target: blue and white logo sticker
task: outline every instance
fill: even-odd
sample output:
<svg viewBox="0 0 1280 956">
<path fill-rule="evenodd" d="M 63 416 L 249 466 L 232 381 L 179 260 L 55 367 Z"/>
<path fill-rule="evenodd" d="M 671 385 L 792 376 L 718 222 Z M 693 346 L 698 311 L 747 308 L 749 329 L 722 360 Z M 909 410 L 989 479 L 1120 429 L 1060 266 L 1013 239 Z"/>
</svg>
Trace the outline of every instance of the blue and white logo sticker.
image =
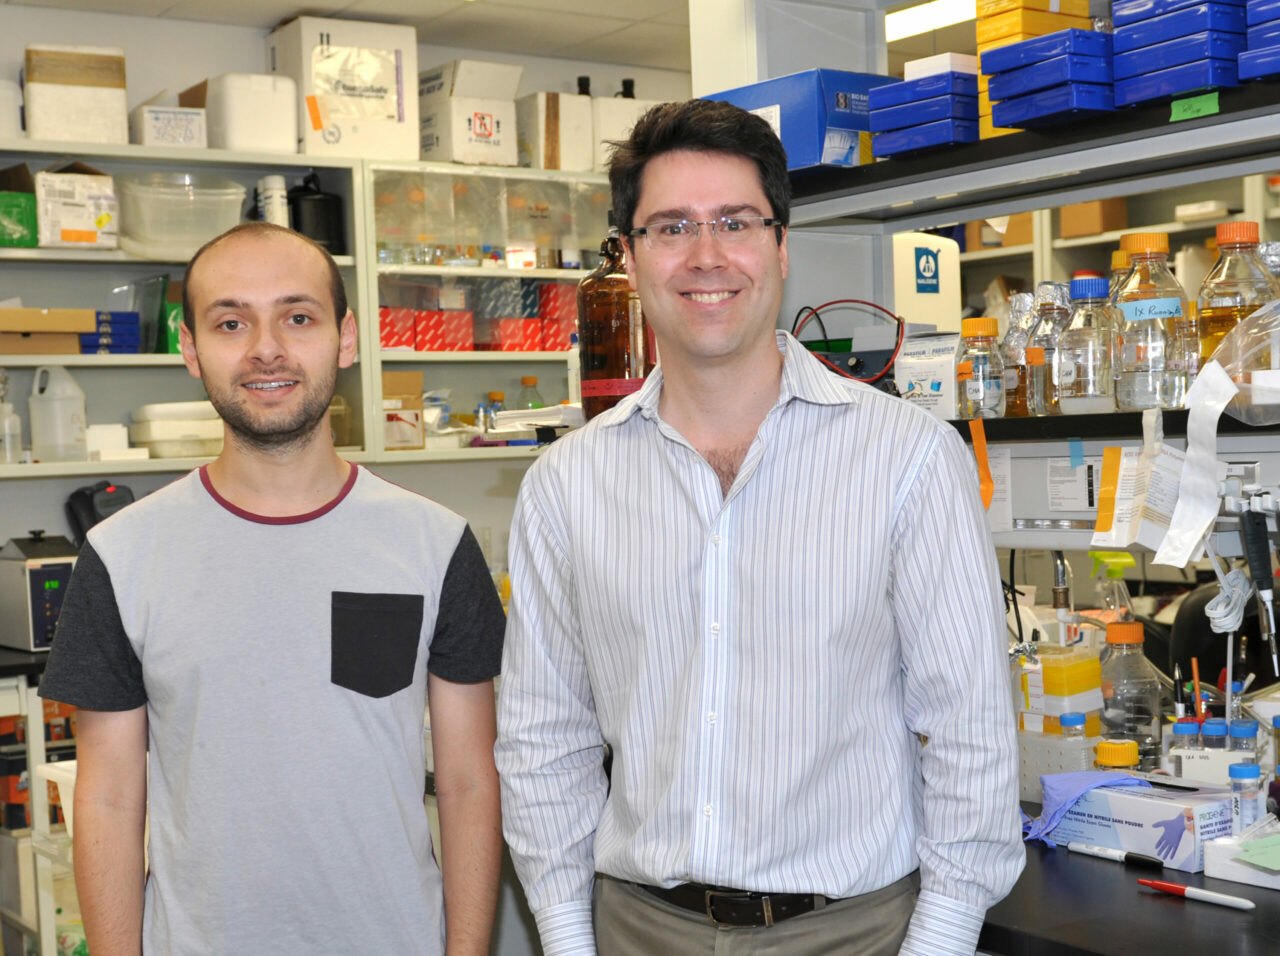
<svg viewBox="0 0 1280 956">
<path fill-rule="evenodd" d="M 930 249 L 916 246 L 914 257 L 915 263 L 916 289 L 917 293 L 931 293 L 936 294 L 940 292 L 939 269 L 937 253 Z"/>
</svg>

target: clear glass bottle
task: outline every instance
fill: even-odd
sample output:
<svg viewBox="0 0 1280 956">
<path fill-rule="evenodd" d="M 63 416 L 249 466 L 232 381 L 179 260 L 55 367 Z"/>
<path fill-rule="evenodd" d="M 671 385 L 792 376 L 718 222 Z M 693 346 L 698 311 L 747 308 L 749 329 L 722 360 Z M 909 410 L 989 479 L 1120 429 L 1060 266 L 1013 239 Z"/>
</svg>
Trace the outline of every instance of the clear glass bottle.
<svg viewBox="0 0 1280 956">
<path fill-rule="evenodd" d="M 976 317 L 961 320 L 961 340 L 956 362 L 956 387 L 957 417 L 961 419 L 990 418 L 1002 417 L 1005 411 L 1004 368 L 996 338 L 998 325 L 997 320 L 989 317 Z"/>
<path fill-rule="evenodd" d="M 1231 693 L 1229 696 L 1229 705 L 1227 708 L 1226 717 L 1229 722 L 1239 720 L 1243 718 L 1242 708 L 1243 704 L 1241 697 L 1243 690 L 1243 681 L 1232 681 L 1231 686 Z"/>
<path fill-rule="evenodd" d="M 1108 281 L 1104 277 L 1073 279 L 1070 285 L 1072 311 L 1069 325 L 1060 335 L 1055 356 L 1059 403 L 1064 414 L 1107 413 L 1115 410 L 1112 362 L 1116 321 L 1108 302 Z"/>
<path fill-rule="evenodd" d="M 1056 350 L 1060 336 L 1069 324 L 1071 316 L 1068 286 L 1064 283 L 1042 282 L 1037 287 L 1034 306 L 1035 324 L 1029 340 L 1029 346 L 1043 350 L 1043 364 L 1036 366 L 1029 365 L 1029 400 L 1033 414 L 1039 416 L 1061 414 L 1057 381 Z"/>
<path fill-rule="evenodd" d="M 515 407 L 519 409 L 534 409 L 546 407 L 546 403 L 537 388 L 538 380 L 536 376 L 523 376 L 521 380 L 522 388 L 517 397 Z"/>
<path fill-rule="evenodd" d="M 1123 411 L 1160 407 L 1179 407 L 1199 362 L 1199 341 L 1185 295 L 1167 266 L 1168 236 L 1163 233 L 1136 233 L 1123 236 L 1122 245 L 1131 255 L 1131 272 L 1115 293 L 1115 305 L 1121 317 L 1116 394 L 1117 407 Z"/>
<path fill-rule="evenodd" d="M 1207 361 L 1227 333 L 1262 304 L 1280 298 L 1280 285 L 1259 256 L 1259 224 L 1251 221 L 1233 221 L 1219 224 L 1216 230 L 1219 257 L 1201 285 L 1198 296 L 1198 305 L 1201 360 Z"/>
<path fill-rule="evenodd" d="M 1033 308 L 1034 298 L 1031 293 L 1016 293 L 1010 299 L 1008 324 L 1001 351 L 1005 369 L 1006 417 L 1029 417 L 1031 413 L 1028 397 L 1029 376 L 1025 353 L 1035 316 Z"/>
<path fill-rule="evenodd" d="M 1128 252 L 1122 249 L 1112 250 L 1111 259 L 1111 269 L 1108 294 L 1109 299 L 1114 303 L 1115 293 L 1130 273 L 1130 256 Z"/>
<path fill-rule="evenodd" d="M 1086 715 L 1081 712 L 1069 712 L 1061 715 L 1059 721 L 1063 738 L 1070 740 L 1085 740 L 1085 733 Z"/>
<path fill-rule="evenodd" d="M 1259 243 L 1258 250 L 1259 259 L 1270 274 L 1280 280 L 1280 242 Z"/>
<path fill-rule="evenodd" d="M 1131 739 L 1108 736 L 1100 741 L 1097 747 L 1095 757 L 1095 767 L 1100 770 L 1127 771 L 1136 771 L 1140 769 L 1140 754 L 1139 745 Z"/>
<path fill-rule="evenodd" d="M 1259 799 L 1262 783 L 1260 766 L 1255 763 L 1237 763 L 1229 765 L 1228 772 L 1232 793 L 1232 835 L 1237 836 L 1257 821 L 1259 812 Z"/>
<path fill-rule="evenodd" d="M 1228 751 L 1240 754 L 1241 762 L 1257 762 L 1257 742 L 1259 726 L 1257 721 L 1250 719 L 1233 719 L 1229 721 L 1228 744 Z"/>
<path fill-rule="evenodd" d="M 1205 750 L 1226 750 L 1227 746 L 1228 724 L 1225 719 L 1217 718 L 1208 718 L 1201 724 L 1201 739 Z"/>
<path fill-rule="evenodd" d="M 1157 767 L 1161 752 L 1160 682 L 1156 671 L 1144 654 L 1144 625 L 1136 620 L 1109 623 L 1106 630 L 1107 654 L 1102 658 L 1101 671 L 1103 700 L 1102 721 L 1104 731 L 1109 737 L 1134 740 L 1139 748 L 1141 770 L 1150 771 Z"/>
</svg>

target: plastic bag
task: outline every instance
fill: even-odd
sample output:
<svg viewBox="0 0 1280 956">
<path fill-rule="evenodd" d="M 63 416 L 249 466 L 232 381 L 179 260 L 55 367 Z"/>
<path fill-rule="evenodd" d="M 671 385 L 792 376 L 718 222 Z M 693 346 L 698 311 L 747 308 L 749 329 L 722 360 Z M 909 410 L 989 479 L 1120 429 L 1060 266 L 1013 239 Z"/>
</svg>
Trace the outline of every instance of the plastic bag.
<svg viewBox="0 0 1280 956">
<path fill-rule="evenodd" d="M 1258 308 L 1227 333 L 1212 356 L 1226 371 L 1239 390 L 1226 407 L 1226 412 L 1236 419 L 1249 425 L 1264 426 L 1280 423 L 1280 301 L 1273 301 Z"/>
</svg>

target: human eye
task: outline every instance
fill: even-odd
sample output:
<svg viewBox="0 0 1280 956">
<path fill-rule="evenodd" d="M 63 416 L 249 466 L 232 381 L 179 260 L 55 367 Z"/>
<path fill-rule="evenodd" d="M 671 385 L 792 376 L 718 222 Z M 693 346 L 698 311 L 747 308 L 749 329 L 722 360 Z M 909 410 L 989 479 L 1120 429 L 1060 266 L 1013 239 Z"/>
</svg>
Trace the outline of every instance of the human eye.
<svg viewBox="0 0 1280 956">
<path fill-rule="evenodd" d="M 740 234 L 749 231 L 754 225 L 749 217 L 730 216 L 726 216 L 721 218 L 718 224 L 719 229 L 728 234 Z"/>
<path fill-rule="evenodd" d="M 287 321 L 290 325 L 300 327 L 307 325 L 313 321 L 313 317 L 306 313 L 299 312 L 290 315 Z"/>
<path fill-rule="evenodd" d="M 234 318 L 226 318 L 217 323 L 216 328 L 223 331 L 230 332 L 235 332 L 242 328 L 244 324 L 241 320 Z"/>
<path fill-rule="evenodd" d="M 650 228 L 657 235 L 664 238 L 679 238 L 689 234 L 690 228 L 690 224 L 684 220 L 666 221 L 653 224 Z"/>
</svg>

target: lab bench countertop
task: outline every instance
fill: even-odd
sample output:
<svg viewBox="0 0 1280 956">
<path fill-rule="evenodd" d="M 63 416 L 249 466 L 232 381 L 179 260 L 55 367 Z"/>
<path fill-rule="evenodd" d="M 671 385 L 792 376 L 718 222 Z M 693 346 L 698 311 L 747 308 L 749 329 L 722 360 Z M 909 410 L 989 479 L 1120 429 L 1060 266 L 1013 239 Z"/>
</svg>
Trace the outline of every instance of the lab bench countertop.
<svg viewBox="0 0 1280 956">
<path fill-rule="evenodd" d="M 48 652 L 31 653 L 10 648 L 0 647 L 0 678 L 23 675 L 29 678 L 43 673 L 48 657 Z"/>
<path fill-rule="evenodd" d="M 1162 873 L 1069 852 L 1063 845 L 1054 850 L 1036 841 L 1027 844 L 1027 867 L 1008 896 L 988 911 L 978 950 L 1000 956 L 1157 956 L 1164 954 L 1201 953 L 1216 956 L 1274 956 L 1280 952 L 1280 892 L 1168 869 Z M 1138 878 L 1155 878 L 1204 888 L 1253 900 L 1257 905 L 1253 911 L 1241 911 L 1209 903 L 1167 895 L 1137 884 Z"/>
</svg>

